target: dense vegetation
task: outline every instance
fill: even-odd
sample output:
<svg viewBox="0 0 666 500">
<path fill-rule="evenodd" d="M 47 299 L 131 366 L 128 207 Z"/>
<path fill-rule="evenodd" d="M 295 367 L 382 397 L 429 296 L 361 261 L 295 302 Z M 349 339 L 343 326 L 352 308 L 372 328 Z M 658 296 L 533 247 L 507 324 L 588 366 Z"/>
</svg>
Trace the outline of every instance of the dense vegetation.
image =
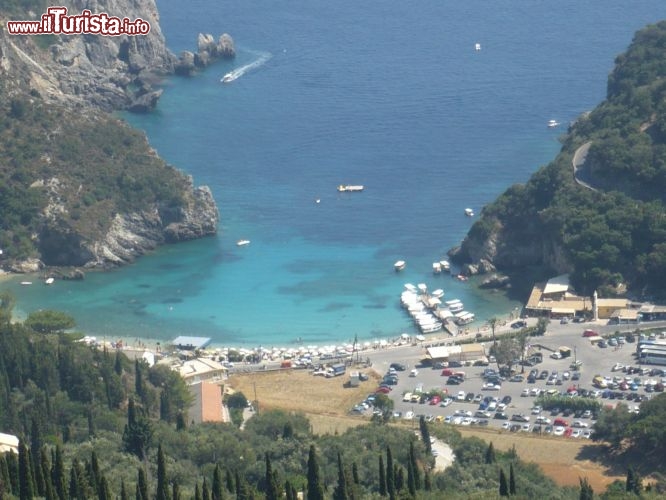
<svg viewBox="0 0 666 500">
<path fill-rule="evenodd" d="M 57 217 L 60 224 L 89 238 L 96 238 L 107 229 L 115 213 L 139 211 L 157 203 L 166 210 L 181 203 L 186 186 L 185 178 L 174 169 L 167 167 L 149 148 L 143 135 L 114 118 L 94 111 L 76 112 L 45 104 L 34 91 L 32 95 L 15 96 L 0 105 L 0 148 L 0 205 L 3 215 L 0 225 L 0 245 L 6 258 L 24 258 L 28 256 L 41 256 L 47 262 L 58 264 L 57 243 L 43 226 L 45 217 Z M 51 205 L 46 216 L 44 212 L 50 200 Z"/>
<path fill-rule="evenodd" d="M 492 204 L 483 209 L 483 217 L 471 228 L 469 240 L 482 241 L 498 231 L 502 233 L 504 256 L 498 256 L 496 264 L 508 270 L 513 267 L 524 269 L 530 255 L 538 254 L 531 263 L 543 266 L 553 265 L 553 259 L 544 256 L 561 251 L 571 271 L 571 281 L 581 293 L 589 293 L 598 288 L 602 296 L 613 294 L 621 283 L 627 285 L 635 292 L 662 297 L 666 296 L 666 221 L 665 213 L 666 188 L 666 20 L 639 31 L 626 53 L 618 57 L 608 83 L 607 99 L 594 110 L 573 124 L 564 138 L 562 151 L 552 163 L 536 172 L 526 184 L 512 186 Z M 581 175 L 597 192 L 574 183 L 572 161 L 575 149 L 588 142 L 592 142 Z"/>
</svg>

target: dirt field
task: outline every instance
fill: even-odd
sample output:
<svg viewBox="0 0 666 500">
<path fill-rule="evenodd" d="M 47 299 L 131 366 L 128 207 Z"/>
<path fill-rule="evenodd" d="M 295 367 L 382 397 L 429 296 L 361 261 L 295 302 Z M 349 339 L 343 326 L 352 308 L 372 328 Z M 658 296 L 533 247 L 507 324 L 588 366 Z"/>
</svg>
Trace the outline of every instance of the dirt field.
<svg viewBox="0 0 666 500">
<path fill-rule="evenodd" d="M 364 419 L 349 416 L 348 410 L 367 396 L 369 387 L 374 387 L 373 381 L 362 383 L 359 388 L 344 388 L 343 383 L 349 378 L 345 376 L 331 379 L 313 376 L 305 371 L 288 370 L 279 372 L 234 375 L 228 383 L 233 389 L 242 391 L 249 400 L 259 400 L 259 409 L 280 409 L 305 413 L 311 421 L 314 432 L 318 434 L 344 432 L 347 428 L 366 423 Z M 606 485 L 617 479 L 625 479 L 624 476 L 606 476 L 604 466 L 588 460 L 575 460 L 582 447 L 594 446 L 592 442 L 543 437 L 483 429 L 459 428 L 463 436 L 476 436 L 494 444 L 497 449 L 506 450 L 515 445 L 518 454 L 524 460 L 538 463 L 545 473 L 559 484 L 578 486 L 580 477 L 586 477 L 596 492 L 604 491 Z M 380 379 L 376 373 L 369 371 L 369 376 Z M 590 447 L 585 455 L 590 456 Z"/>
</svg>

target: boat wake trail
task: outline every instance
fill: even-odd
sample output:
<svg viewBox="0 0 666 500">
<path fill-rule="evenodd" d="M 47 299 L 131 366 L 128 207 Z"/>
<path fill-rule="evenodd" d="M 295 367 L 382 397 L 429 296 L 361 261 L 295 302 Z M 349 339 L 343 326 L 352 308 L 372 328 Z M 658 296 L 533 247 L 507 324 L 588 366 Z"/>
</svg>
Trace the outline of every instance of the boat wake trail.
<svg viewBox="0 0 666 500">
<path fill-rule="evenodd" d="M 239 78 L 248 72 L 258 68 L 265 64 L 265 63 L 271 59 L 272 54 L 265 52 L 263 53 L 257 53 L 258 58 L 252 62 L 248 64 L 242 66 L 224 75 L 220 82 L 229 83 Z"/>
</svg>

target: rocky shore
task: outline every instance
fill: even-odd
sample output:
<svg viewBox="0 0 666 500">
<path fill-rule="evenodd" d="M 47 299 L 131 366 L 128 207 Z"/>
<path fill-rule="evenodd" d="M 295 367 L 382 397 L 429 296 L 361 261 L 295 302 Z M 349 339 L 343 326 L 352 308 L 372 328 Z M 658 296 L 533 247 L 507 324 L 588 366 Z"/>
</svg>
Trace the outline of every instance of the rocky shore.
<svg viewBox="0 0 666 500">
<path fill-rule="evenodd" d="M 149 112 L 154 109 L 162 92 L 159 86 L 161 79 L 172 74 L 190 76 L 220 59 L 235 57 L 234 41 L 227 33 L 216 39 L 210 34 L 199 34 L 196 53 L 187 51 L 176 56 L 168 49 L 159 24 L 159 15 L 155 0 L 97 0 L 92 4 L 78 0 L 66 0 L 58 4 L 67 8 L 70 15 L 79 14 L 85 7 L 96 13 L 104 12 L 121 18 L 142 19 L 150 24 L 150 33 L 138 36 L 50 35 L 42 37 L 8 35 L 7 30 L 0 30 L 0 69 L 5 105 L 10 97 L 15 100 L 60 108 L 76 114 L 86 129 L 85 121 L 89 120 L 91 128 L 108 118 L 107 113 L 122 110 Z M 46 161 L 39 178 L 33 179 L 30 187 L 42 192 L 45 199 L 40 229 L 32 236 L 40 255 L 18 258 L 7 250 L 0 259 L 0 267 L 8 272 L 21 273 L 48 272 L 59 278 L 82 279 L 84 268 L 105 268 L 126 264 L 162 244 L 179 242 L 216 234 L 220 214 L 208 186 L 195 186 L 192 178 L 168 166 L 160 160 L 144 138 L 146 157 L 153 157 L 164 165 L 163 177 L 180 186 L 177 200 L 148 202 L 138 209 L 116 210 L 112 204 L 100 215 L 96 231 L 86 230 L 72 215 L 79 210 L 79 201 L 72 191 L 108 182 L 103 173 L 98 180 L 68 177 L 69 171 L 50 163 L 53 153 L 45 147 L 40 156 Z M 0 6 L 0 21 L 23 19 L 39 19 L 41 12 L 29 12 L 24 16 L 7 15 Z M 119 121 L 117 127 L 128 127 Z"/>
</svg>

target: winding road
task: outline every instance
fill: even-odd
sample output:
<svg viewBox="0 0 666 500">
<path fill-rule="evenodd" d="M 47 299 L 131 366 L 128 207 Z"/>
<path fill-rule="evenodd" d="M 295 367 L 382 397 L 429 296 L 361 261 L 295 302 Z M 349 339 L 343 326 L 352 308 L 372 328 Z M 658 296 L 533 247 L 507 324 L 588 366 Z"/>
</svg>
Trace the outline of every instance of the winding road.
<svg viewBox="0 0 666 500">
<path fill-rule="evenodd" d="M 580 185 L 594 191 L 599 191 L 592 186 L 588 183 L 579 178 L 579 171 L 583 166 L 585 162 L 589 149 L 593 141 L 588 141 L 577 149 L 574 154 L 572 161 L 574 176 L 574 180 Z"/>
</svg>

